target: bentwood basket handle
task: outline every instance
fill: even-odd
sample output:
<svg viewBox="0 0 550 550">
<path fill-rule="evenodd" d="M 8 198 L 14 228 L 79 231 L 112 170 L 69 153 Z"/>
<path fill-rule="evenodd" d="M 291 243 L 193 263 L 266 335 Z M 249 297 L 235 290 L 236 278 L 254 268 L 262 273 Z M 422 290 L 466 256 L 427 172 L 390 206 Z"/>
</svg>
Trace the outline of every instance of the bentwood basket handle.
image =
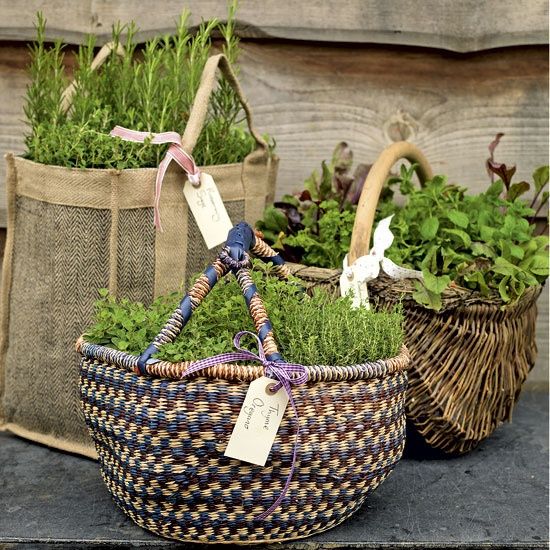
<svg viewBox="0 0 550 550">
<path fill-rule="evenodd" d="M 113 51 L 122 58 L 126 55 L 123 47 L 120 43 L 108 42 L 102 47 L 94 58 L 90 66 L 91 70 L 94 71 L 98 69 L 105 61 Z M 76 82 L 72 81 L 62 93 L 61 108 L 64 113 L 68 112 L 72 104 L 73 97 L 76 90 Z"/>
<path fill-rule="evenodd" d="M 230 63 L 224 54 L 217 54 L 208 59 L 203 70 L 200 83 L 182 139 L 182 147 L 191 155 L 203 128 L 208 110 L 211 95 L 216 84 L 216 70 L 219 68 L 227 82 L 229 83 L 237 95 L 245 113 L 249 130 L 251 134 L 254 138 L 258 147 L 267 150 L 268 145 L 256 129 L 254 125 L 251 111 L 248 103 L 234 71 Z"/>
<path fill-rule="evenodd" d="M 393 166 L 398 160 L 405 159 L 416 164 L 416 172 L 422 185 L 428 180 L 432 178 L 432 170 L 425 156 L 416 146 L 408 142 L 402 141 L 391 145 L 382 152 L 368 173 L 359 201 L 353 229 L 348 260 L 350 265 L 358 258 L 368 253 L 372 229 L 379 197 L 385 183 Z"/>
<path fill-rule="evenodd" d="M 163 345 L 173 342 L 185 327 L 193 312 L 221 278 L 232 270 L 241 288 L 256 330 L 268 359 L 273 361 L 281 359 L 273 334 L 273 330 L 264 305 L 250 274 L 250 260 L 248 252 L 265 262 L 273 265 L 275 273 L 282 279 L 287 279 L 290 273 L 281 256 L 258 237 L 247 223 L 241 222 L 229 232 L 227 242 L 216 260 L 200 275 L 154 340 L 140 357 L 138 363 L 139 372 L 146 375 L 146 365 L 151 356 L 160 350 Z"/>
</svg>

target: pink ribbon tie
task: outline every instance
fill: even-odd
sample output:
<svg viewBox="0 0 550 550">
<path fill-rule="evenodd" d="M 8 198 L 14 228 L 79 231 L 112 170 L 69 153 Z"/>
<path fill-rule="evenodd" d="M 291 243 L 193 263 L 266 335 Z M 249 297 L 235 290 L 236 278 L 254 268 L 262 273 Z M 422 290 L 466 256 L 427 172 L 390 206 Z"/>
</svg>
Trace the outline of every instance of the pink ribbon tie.
<svg viewBox="0 0 550 550">
<path fill-rule="evenodd" d="M 200 171 L 196 165 L 192 156 L 183 149 L 181 137 L 177 132 L 168 132 L 156 133 L 136 131 L 119 126 L 115 126 L 110 133 L 110 137 L 118 137 L 126 141 L 144 143 L 149 137 L 152 144 L 163 144 L 170 143 L 168 150 L 158 167 L 155 186 L 154 215 L 154 223 L 156 228 L 162 231 L 159 207 L 161 190 L 166 171 L 171 161 L 174 161 L 185 171 L 190 182 L 196 187 L 200 185 Z"/>
</svg>

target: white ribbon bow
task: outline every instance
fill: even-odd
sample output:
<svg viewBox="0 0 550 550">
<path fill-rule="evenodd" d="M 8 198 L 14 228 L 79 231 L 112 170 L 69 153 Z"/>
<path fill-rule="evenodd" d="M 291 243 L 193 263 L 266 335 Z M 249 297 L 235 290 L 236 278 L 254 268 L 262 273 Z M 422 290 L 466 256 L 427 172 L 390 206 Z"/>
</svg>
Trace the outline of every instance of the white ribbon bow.
<svg viewBox="0 0 550 550">
<path fill-rule="evenodd" d="M 408 278 L 423 279 L 422 272 L 401 267 L 385 256 L 385 252 L 393 244 L 394 236 L 389 227 L 393 216 L 392 215 L 380 221 L 373 235 L 373 246 L 369 254 L 358 258 L 352 265 L 348 265 L 348 255 L 343 260 L 343 272 L 340 278 L 340 285 L 341 295 L 345 296 L 353 292 L 352 307 L 358 307 L 362 305 L 369 309 L 367 282 L 377 278 L 381 270 L 393 279 L 403 279 Z"/>
</svg>

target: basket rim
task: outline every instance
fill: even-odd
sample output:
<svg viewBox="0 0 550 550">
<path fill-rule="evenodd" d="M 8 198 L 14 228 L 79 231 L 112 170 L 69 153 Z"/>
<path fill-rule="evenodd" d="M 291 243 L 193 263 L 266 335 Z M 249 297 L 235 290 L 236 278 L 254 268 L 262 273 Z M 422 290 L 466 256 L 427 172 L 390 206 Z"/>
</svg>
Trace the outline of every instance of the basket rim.
<svg viewBox="0 0 550 550">
<path fill-rule="evenodd" d="M 483 296 L 478 290 L 471 290 L 456 284 L 451 284 L 442 294 L 442 308 L 437 313 L 445 311 L 475 306 L 488 308 L 504 312 L 516 313 L 518 309 L 522 309 L 534 302 L 542 291 L 547 281 L 536 285 L 527 287 L 524 294 L 516 301 L 511 303 L 505 303 L 500 297 L 496 291 L 488 296 Z M 415 279 L 407 279 L 395 280 L 382 273 L 377 278 L 368 282 L 369 291 L 373 291 L 374 300 L 379 293 L 385 293 L 389 300 L 403 300 L 408 307 L 414 307 L 435 313 L 435 311 L 416 302 L 412 297 Z M 304 278 L 306 283 L 312 281 L 321 284 L 339 283 L 339 278 L 342 272 L 340 268 L 326 268 L 290 262 L 286 262 L 293 275 Z"/>
<path fill-rule="evenodd" d="M 319 382 L 365 380 L 390 376 L 408 370 L 410 363 L 410 354 L 406 346 L 402 345 L 399 354 L 393 357 L 351 365 L 342 366 L 314 365 L 303 365 L 308 375 L 308 382 Z M 182 379 L 181 374 L 191 365 L 192 361 L 174 363 L 167 361 L 156 360 L 147 365 L 147 374 L 152 378 L 163 378 L 173 380 L 183 380 L 200 377 L 211 379 L 223 379 L 229 381 L 250 382 L 265 375 L 265 368 L 260 364 L 253 364 L 249 362 L 229 363 L 221 363 L 190 375 Z M 139 371 L 137 366 L 138 356 L 97 344 L 87 342 L 83 335 L 76 341 L 76 351 L 85 358 L 109 364 L 139 376 Z"/>
</svg>

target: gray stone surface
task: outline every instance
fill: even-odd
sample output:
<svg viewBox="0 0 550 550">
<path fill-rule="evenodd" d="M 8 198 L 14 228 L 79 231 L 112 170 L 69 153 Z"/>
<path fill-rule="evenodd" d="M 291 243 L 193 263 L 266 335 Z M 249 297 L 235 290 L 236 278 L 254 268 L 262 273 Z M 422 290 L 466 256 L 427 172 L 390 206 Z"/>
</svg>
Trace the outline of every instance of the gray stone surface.
<svg viewBox="0 0 550 550">
<path fill-rule="evenodd" d="M 298 548 L 488 548 L 548 548 L 548 397 L 547 393 L 529 392 L 521 398 L 512 424 L 503 426 L 484 444 L 467 456 L 451 459 L 423 454 L 418 446 L 410 445 L 407 454 L 390 477 L 367 501 L 363 508 L 344 524 L 328 532 L 305 540 L 278 546 Z M 25 548 L 144 548 L 186 547 L 151 535 L 133 524 L 112 502 L 102 482 L 95 462 L 48 449 L 5 434 L 0 434 L 0 549 Z"/>
</svg>

